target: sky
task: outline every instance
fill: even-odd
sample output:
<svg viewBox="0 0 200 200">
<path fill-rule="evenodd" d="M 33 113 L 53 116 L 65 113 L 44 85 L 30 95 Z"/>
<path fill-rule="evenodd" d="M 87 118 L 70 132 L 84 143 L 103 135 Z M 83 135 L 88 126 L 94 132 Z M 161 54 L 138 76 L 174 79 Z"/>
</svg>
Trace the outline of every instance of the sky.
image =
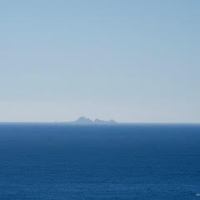
<svg viewBox="0 0 200 200">
<path fill-rule="evenodd" d="M 36 0 L 32 1 L 22 0 L 1 0 L 0 5 L 0 121 L 5 122 L 16 121 L 57 121 L 55 122 L 73 120 L 83 115 L 91 118 L 112 119 L 124 122 L 150 122 L 173 123 L 200 123 L 200 11 L 200 0 L 169 0 L 165 1 L 157 0 L 51 0 Z"/>
</svg>

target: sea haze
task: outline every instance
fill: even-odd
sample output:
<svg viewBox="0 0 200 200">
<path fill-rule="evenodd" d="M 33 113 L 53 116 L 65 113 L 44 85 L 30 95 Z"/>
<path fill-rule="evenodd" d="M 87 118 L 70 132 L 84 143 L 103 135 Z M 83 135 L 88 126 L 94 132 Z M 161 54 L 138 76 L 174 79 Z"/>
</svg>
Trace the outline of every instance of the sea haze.
<svg viewBox="0 0 200 200">
<path fill-rule="evenodd" d="M 95 126 L 73 126 L 62 124 L 0 124 L 0 199 L 5 200 L 100 200 L 171 200 L 191 200 L 200 199 L 200 125 L 135 125 Z"/>
</svg>

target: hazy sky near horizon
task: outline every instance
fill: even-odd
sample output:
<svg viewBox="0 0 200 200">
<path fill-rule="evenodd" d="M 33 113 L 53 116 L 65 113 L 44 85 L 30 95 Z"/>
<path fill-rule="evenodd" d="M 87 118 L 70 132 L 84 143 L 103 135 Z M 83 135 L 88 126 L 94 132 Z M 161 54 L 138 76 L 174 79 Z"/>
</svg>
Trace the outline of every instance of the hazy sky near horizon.
<svg viewBox="0 0 200 200">
<path fill-rule="evenodd" d="M 121 121 L 146 122 L 200 122 L 200 11 L 200 0 L 169 0 L 165 1 L 155 0 L 67 0 L 36 0 L 32 1 L 18 0 L 0 1 L 0 121 L 55 121 L 72 120 L 82 115 L 93 118 L 114 119 Z"/>
</svg>

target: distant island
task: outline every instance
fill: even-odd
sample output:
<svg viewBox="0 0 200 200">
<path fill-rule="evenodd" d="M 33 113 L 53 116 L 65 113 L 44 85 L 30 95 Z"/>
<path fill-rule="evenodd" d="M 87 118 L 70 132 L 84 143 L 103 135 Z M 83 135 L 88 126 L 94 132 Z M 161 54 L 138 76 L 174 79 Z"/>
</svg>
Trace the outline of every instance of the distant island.
<svg viewBox="0 0 200 200">
<path fill-rule="evenodd" d="M 117 122 L 113 120 L 111 120 L 107 121 L 98 119 L 92 120 L 86 117 L 83 116 L 74 121 L 70 122 L 69 123 L 69 124 L 76 125 L 113 125 L 117 124 Z"/>
</svg>

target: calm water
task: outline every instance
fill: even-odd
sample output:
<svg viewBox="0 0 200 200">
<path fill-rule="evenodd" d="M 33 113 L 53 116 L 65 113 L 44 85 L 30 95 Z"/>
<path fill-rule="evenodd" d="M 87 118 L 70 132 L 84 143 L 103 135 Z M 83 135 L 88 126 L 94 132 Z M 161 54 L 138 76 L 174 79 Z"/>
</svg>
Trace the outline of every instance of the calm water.
<svg viewBox="0 0 200 200">
<path fill-rule="evenodd" d="M 191 200 L 200 199 L 200 126 L 194 125 L 149 125 L 89 127 L 80 127 L 59 125 L 29 124 L 0 124 L 0 199 L 3 200 L 134 200 Z"/>
</svg>

